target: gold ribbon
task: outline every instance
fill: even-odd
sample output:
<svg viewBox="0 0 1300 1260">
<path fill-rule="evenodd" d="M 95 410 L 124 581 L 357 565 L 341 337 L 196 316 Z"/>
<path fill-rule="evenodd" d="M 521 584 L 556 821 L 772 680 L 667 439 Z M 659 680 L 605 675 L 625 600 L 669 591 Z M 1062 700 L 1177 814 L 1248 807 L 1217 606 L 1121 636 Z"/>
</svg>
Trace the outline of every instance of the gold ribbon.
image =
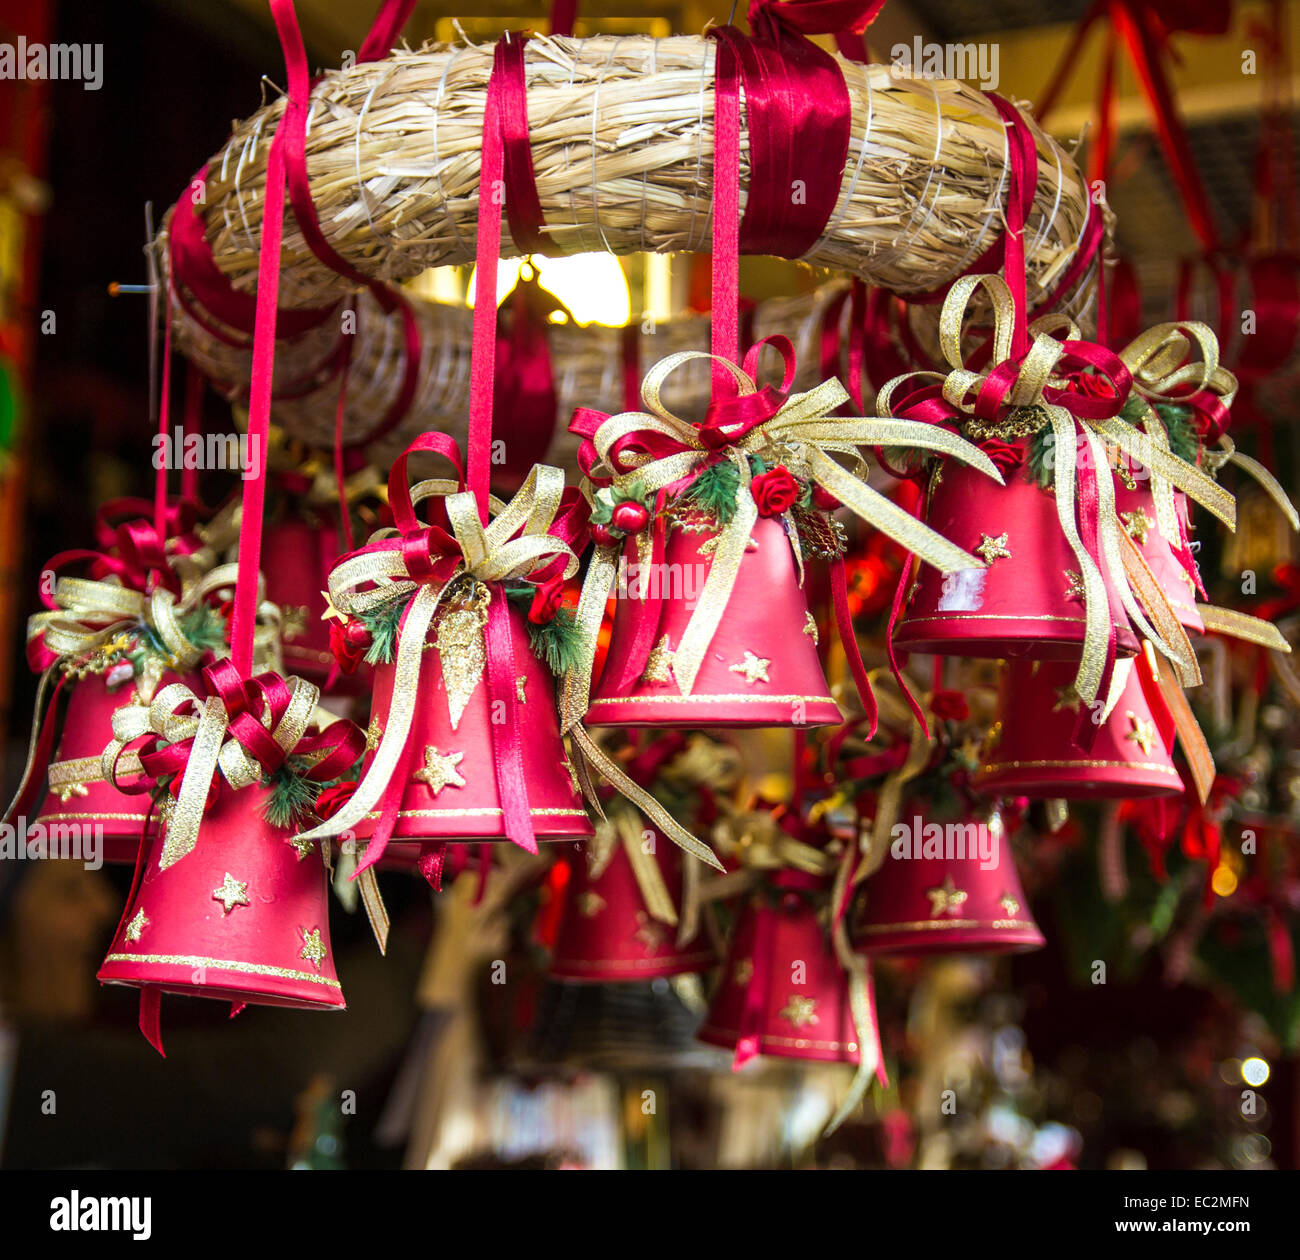
<svg viewBox="0 0 1300 1260">
<path fill-rule="evenodd" d="M 862 446 L 908 444 L 962 459 L 1001 483 L 1001 475 L 982 450 L 939 427 L 887 417 L 839 417 L 831 414 L 850 397 L 838 380 L 828 380 L 808 391 L 790 395 L 775 413 L 725 449 L 739 476 L 735 515 L 722 529 L 703 592 L 674 653 L 674 674 L 682 694 L 689 694 L 726 608 L 758 513 L 750 487 L 750 455 L 761 455 L 825 489 L 853 512 L 944 572 L 981 566 L 981 562 L 935 532 L 866 484 Z M 727 369 L 743 397 L 758 392 L 757 382 L 730 360 L 698 351 L 681 351 L 660 360 L 644 377 L 641 397 L 646 410 L 611 415 L 591 438 L 598 457 L 592 471 L 609 477 L 614 487 L 651 495 L 699 472 L 720 453 L 704 445 L 695 426 L 671 412 L 662 401 L 662 387 L 673 371 L 692 360 L 709 360 Z M 564 683 L 563 729 L 570 730 L 586 712 L 599 625 L 615 578 L 619 544 L 598 547 L 585 581 L 577 617 L 584 645 L 581 658 Z M 618 440 L 634 432 L 667 436 L 683 450 L 661 458 L 646 457 L 625 472 L 609 463 L 610 450 Z M 851 471 L 831 457 L 843 455 L 854 461 Z"/>
<path fill-rule="evenodd" d="M 1147 402 L 1147 432 L 1116 417 L 1100 420 L 1080 418 L 1045 399 L 1044 389 L 1069 385 L 1053 373 L 1066 348 L 1052 333 L 1063 325 L 1059 317 L 1047 315 L 1030 326 L 1031 343 L 1007 397 L 1014 408 L 1039 407 L 1045 412 L 1053 432 L 1055 499 L 1059 524 L 1078 565 L 1084 592 L 1084 638 L 1074 690 L 1088 706 L 1096 702 L 1104 670 L 1110 621 L 1109 601 L 1101 568 L 1084 545 L 1075 522 L 1077 469 L 1076 422 L 1092 467 L 1097 471 L 1100 558 L 1133 626 L 1170 660 L 1188 686 L 1200 680 L 1195 655 L 1167 597 L 1120 526 L 1116 511 L 1107 445 L 1142 464 L 1152 475 L 1158 520 L 1177 537 L 1172 494 L 1175 487 L 1235 528 L 1235 500 L 1209 476 L 1170 451 L 1166 432 L 1150 402 L 1177 401 L 1188 386 L 1212 391 L 1231 401 L 1237 382 L 1219 363 L 1217 341 L 1207 325 L 1191 322 L 1162 324 L 1138 336 L 1119 356 L 1132 374 L 1135 392 Z M 944 400 L 965 415 L 974 415 L 977 395 L 992 370 L 1011 356 L 1016 311 L 1009 286 L 998 275 L 971 275 L 954 282 L 940 316 L 940 345 L 950 371 L 910 373 L 891 379 L 879 391 L 876 408 L 881 415 L 891 414 L 894 396 L 905 383 L 926 377 L 941 381 Z M 989 298 L 993 326 L 992 353 L 983 373 L 966 368 L 961 343 L 968 304 L 981 287 Z M 1200 351 L 1200 361 L 1184 362 L 1193 342 Z"/>
<path fill-rule="evenodd" d="M 853 950 L 848 933 L 848 914 L 835 918 L 855 879 L 853 850 L 848 846 L 838 867 L 831 895 L 832 939 L 837 959 L 848 975 L 850 1007 L 859 1050 L 859 1062 L 849 1089 L 823 1132 L 823 1137 L 832 1134 L 857 1110 L 880 1066 L 880 1049 L 877 1030 L 872 1015 L 872 998 L 869 965 L 864 957 Z"/>
<path fill-rule="evenodd" d="M 229 719 L 224 702 L 217 696 L 201 698 L 182 682 L 162 687 L 147 709 L 132 704 L 115 710 L 112 720 L 113 740 L 102 753 L 101 769 L 105 779 L 115 784 L 119 755 L 126 744 L 152 731 L 167 743 L 192 740 L 177 799 L 167 821 L 158 869 L 166 869 L 193 851 L 214 775 L 219 771 L 230 787 L 237 790 L 261 782 L 264 772 L 260 762 L 249 756 L 236 740 L 227 738 Z M 319 697 L 318 688 L 295 676 L 286 680 L 291 699 L 279 721 L 273 727 L 268 709 L 258 719 L 286 755 L 296 746 L 307 729 Z M 179 712 L 188 706 L 195 711 L 189 714 Z"/>
<path fill-rule="evenodd" d="M 433 497 L 441 497 L 462 557 L 450 578 L 440 586 L 411 580 L 400 550 L 385 550 L 356 555 L 337 564 L 328 578 L 331 603 L 345 616 L 359 616 L 389 605 L 410 601 L 398 639 L 391 704 L 385 729 L 371 764 L 350 800 L 329 820 L 295 838 L 316 841 L 354 828 L 376 807 L 405 754 L 418 697 L 422 654 L 434 617 L 447 590 L 464 577 L 486 584 L 524 578 L 560 555 L 566 558 L 564 578 L 577 571 L 578 559 L 567 544 L 546 532 L 558 514 L 564 489 L 564 472 L 554 467 L 536 464 L 509 505 L 494 497 L 489 498 L 490 523 L 483 526 L 474 493 L 458 491 L 458 483 L 435 479 L 417 484 L 410 493 L 413 505 Z M 396 536 L 395 529 L 379 530 L 370 541 Z"/>
</svg>

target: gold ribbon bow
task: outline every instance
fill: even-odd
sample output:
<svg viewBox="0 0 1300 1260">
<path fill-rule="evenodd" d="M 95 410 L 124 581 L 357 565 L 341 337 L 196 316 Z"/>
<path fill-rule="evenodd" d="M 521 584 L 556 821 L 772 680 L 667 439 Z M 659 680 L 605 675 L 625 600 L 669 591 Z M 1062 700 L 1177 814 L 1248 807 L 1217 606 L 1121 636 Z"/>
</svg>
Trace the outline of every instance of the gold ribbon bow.
<svg viewBox="0 0 1300 1260">
<path fill-rule="evenodd" d="M 446 592 L 467 579 L 484 585 L 523 578 L 560 556 L 565 557 L 564 578 L 577 571 L 578 558 L 565 542 L 547 533 L 561 506 L 565 477 L 560 469 L 536 464 L 509 505 L 494 497 L 489 499 L 490 523 L 483 525 L 474 493 L 458 491 L 458 483 L 439 479 L 422 482 L 411 489 L 412 504 L 442 496 L 452 531 L 462 554 L 450 579 L 440 584 L 418 582 L 410 578 L 400 549 L 369 552 L 342 561 L 330 573 L 329 590 L 332 605 L 345 616 L 357 616 L 410 600 L 398 640 L 391 705 L 385 729 L 370 766 L 350 800 L 329 820 L 295 838 L 314 841 L 352 829 L 376 807 L 397 769 L 407 744 L 416 706 L 422 654 L 430 627 Z M 372 541 L 394 536 L 395 529 L 377 531 Z"/>
<path fill-rule="evenodd" d="M 987 456 L 971 443 L 939 427 L 887 417 L 841 417 L 831 414 L 850 398 L 840 381 L 830 379 L 808 391 L 790 395 L 775 413 L 725 449 L 739 476 L 735 516 L 721 531 L 705 587 L 674 655 L 674 675 L 683 694 L 689 694 L 723 615 L 758 514 L 751 490 L 750 455 L 762 455 L 821 487 L 850 510 L 944 572 L 977 566 L 981 563 L 866 484 L 866 464 L 859 447 L 907 444 L 959 458 L 1002 483 L 1002 477 Z M 652 366 L 643 381 L 641 395 L 646 411 L 614 414 L 599 427 L 592 440 L 599 459 L 594 467 L 610 477 L 615 488 L 635 487 L 650 495 L 699 471 L 720 454 L 704 444 L 695 426 L 671 412 L 662 401 L 662 387 L 673 371 L 692 360 L 709 360 L 724 367 L 733 377 L 741 397 L 759 392 L 757 382 L 732 361 L 698 351 L 679 351 Z M 582 657 L 564 682 L 563 729 L 570 730 L 586 711 L 599 627 L 615 579 L 619 544 L 597 547 L 584 584 L 577 615 L 583 643 Z M 660 458 L 646 457 L 624 472 L 607 462 L 612 446 L 631 433 L 655 434 L 670 438 L 681 450 Z M 848 455 L 854 462 L 851 471 L 831 456 Z M 637 545 L 644 551 L 648 537 L 642 532 Z"/>
<path fill-rule="evenodd" d="M 1096 702 L 1103 674 L 1109 628 L 1109 606 L 1102 571 L 1081 540 L 1075 518 L 1077 472 L 1076 419 L 1066 408 L 1046 401 L 1044 388 L 1068 386 L 1069 380 L 1053 374 L 1066 349 L 1051 331 L 1063 329 L 1069 339 L 1078 335 L 1067 319 L 1049 314 L 1030 325 L 1032 341 L 1007 398 L 1012 408 L 1041 408 L 1053 432 L 1055 499 L 1060 527 L 1076 559 L 1083 586 L 1086 629 L 1075 691 L 1087 705 Z M 889 415 L 895 393 L 906 382 L 927 377 L 943 381 L 943 398 L 962 414 L 974 416 L 976 396 L 991 371 L 1011 356 L 1015 311 L 1010 288 L 999 275 L 970 275 L 955 282 L 944 303 L 940 321 L 940 346 L 951 371 L 910 373 L 887 382 L 878 393 L 877 411 Z M 1172 487 L 1178 488 L 1233 529 L 1236 503 L 1210 476 L 1170 452 L 1167 435 L 1153 407 L 1147 405 L 1146 432 L 1118 418 L 1077 420 L 1090 466 L 1101 471 L 1112 464 L 1108 448 L 1117 449 L 1149 470 L 1158 517 L 1176 539 Z M 1186 686 L 1200 682 L 1196 657 L 1170 603 L 1118 519 L 1111 476 L 1096 477 L 1101 557 L 1132 625 L 1171 661 Z M 1175 401 L 1188 385 L 1220 394 L 1230 401 L 1236 380 L 1219 365 L 1217 341 L 1207 325 L 1188 322 L 1158 325 L 1133 341 L 1119 356 L 1132 373 L 1135 392 L 1147 401 Z M 968 304 L 981 286 L 990 300 L 993 325 L 992 354 L 984 373 L 967 369 L 961 352 L 962 331 Z M 1193 341 L 1201 353 L 1199 362 L 1184 362 Z"/>
<path fill-rule="evenodd" d="M 230 718 L 220 697 L 199 698 L 185 683 L 173 683 L 159 691 L 146 711 L 142 706 L 127 705 L 115 711 L 112 720 L 113 740 L 102 753 L 101 768 L 105 779 L 113 783 L 119 755 L 126 744 L 152 731 L 169 743 L 193 740 L 176 802 L 166 821 L 165 836 L 159 859 L 159 869 L 166 869 L 194 850 L 213 777 L 218 770 L 231 788 L 238 790 L 260 782 L 264 774 L 261 763 L 249 756 L 236 740 L 226 738 Z M 297 677 L 286 679 L 291 699 L 279 721 L 272 725 L 269 709 L 259 719 L 286 755 L 297 745 L 309 726 L 319 698 L 319 689 Z M 178 712 L 188 706 L 194 711 L 189 714 Z"/>
</svg>

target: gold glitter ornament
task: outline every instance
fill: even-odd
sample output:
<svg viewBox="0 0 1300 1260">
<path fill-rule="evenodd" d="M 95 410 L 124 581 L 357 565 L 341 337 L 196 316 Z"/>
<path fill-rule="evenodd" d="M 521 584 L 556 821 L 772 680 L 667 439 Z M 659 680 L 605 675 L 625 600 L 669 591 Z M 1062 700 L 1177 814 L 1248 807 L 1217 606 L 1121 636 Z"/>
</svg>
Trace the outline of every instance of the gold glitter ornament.
<svg viewBox="0 0 1300 1260">
<path fill-rule="evenodd" d="M 471 696 L 482 681 L 487 661 L 484 631 L 487 623 L 490 592 L 484 583 L 472 580 L 455 584 L 456 588 L 445 596 L 437 622 L 435 645 L 440 657 L 443 681 L 446 688 L 451 729 L 456 730 Z"/>
</svg>

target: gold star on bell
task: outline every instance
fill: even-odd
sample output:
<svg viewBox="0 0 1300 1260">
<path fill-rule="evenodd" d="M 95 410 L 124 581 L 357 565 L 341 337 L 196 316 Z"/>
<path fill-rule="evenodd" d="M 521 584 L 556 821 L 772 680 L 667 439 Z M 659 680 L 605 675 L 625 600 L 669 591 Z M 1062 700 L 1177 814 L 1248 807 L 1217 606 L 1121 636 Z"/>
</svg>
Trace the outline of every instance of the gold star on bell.
<svg viewBox="0 0 1300 1260">
<path fill-rule="evenodd" d="M 84 797 L 89 795 L 88 789 L 84 783 L 73 781 L 62 785 L 55 789 L 55 793 L 59 798 L 61 802 L 66 803 L 71 796 Z"/>
<path fill-rule="evenodd" d="M 577 900 L 577 908 L 584 918 L 595 918 L 606 906 L 606 901 L 598 894 L 592 891 L 586 891 Z"/>
<path fill-rule="evenodd" d="M 999 903 L 1008 917 L 1013 918 L 1020 912 L 1020 903 L 1013 895 L 1008 892 L 1004 892 L 1000 898 Z"/>
<path fill-rule="evenodd" d="M 641 678 L 642 682 L 654 684 L 669 684 L 672 680 L 672 673 L 675 654 L 669 647 L 669 637 L 666 633 L 655 645 L 648 656 L 646 667 Z"/>
<path fill-rule="evenodd" d="M 806 612 L 806 618 L 802 633 L 812 638 L 814 646 L 819 645 L 819 634 L 816 621 L 811 612 Z"/>
<path fill-rule="evenodd" d="M 310 853 L 315 849 L 315 842 L 300 836 L 293 836 L 285 842 L 295 849 L 298 861 L 300 862 Z"/>
<path fill-rule="evenodd" d="M 1051 712 L 1055 713 L 1065 710 L 1075 713 L 1079 712 L 1081 701 L 1072 683 L 1054 690 L 1056 699 Z"/>
<path fill-rule="evenodd" d="M 663 928 L 643 911 L 638 913 L 637 918 L 639 925 L 634 935 L 636 940 L 643 946 L 648 955 L 664 944 L 666 938 Z"/>
<path fill-rule="evenodd" d="M 733 664 L 729 667 L 730 671 L 744 676 L 746 683 L 752 685 L 758 681 L 769 682 L 768 667 L 771 663 L 770 659 L 756 657 L 751 651 L 746 650 L 742 660 Z"/>
<path fill-rule="evenodd" d="M 128 923 L 124 932 L 124 939 L 128 942 L 137 942 L 141 939 L 144 929 L 149 926 L 150 921 L 141 907 Z"/>
<path fill-rule="evenodd" d="M 1081 573 L 1072 569 L 1068 569 L 1063 572 L 1068 584 L 1065 593 L 1065 598 L 1083 601 L 1086 596 L 1083 578 Z"/>
<path fill-rule="evenodd" d="M 251 904 L 247 894 L 248 885 L 247 881 L 241 881 L 234 878 L 230 873 L 225 872 L 223 884 L 212 892 L 212 898 L 221 902 L 223 906 L 223 913 L 227 915 L 237 906 L 246 906 Z"/>
<path fill-rule="evenodd" d="M 466 781 L 457 768 L 464 758 L 463 752 L 450 752 L 446 754 L 440 754 L 435 746 L 426 746 L 424 753 L 424 767 L 413 775 L 414 780 L 426 783 L 435 797 L 447 786 L 460 788 L 466 786 Z"/>
<path fill-rule="evenodd" d="M 318 971 L 328 952 L 321 938 L 321 931 L 318 927 L 309 930 L 299 928 L 303 943 L 299 957 L 312 963 Z"/>
<path fill-rule="evenodd" d="M 1007 546 L 1009 535 L 1006 531 L 995 537 L 981 532 L 981 543 L 973 549 L 984 559 L 986 564 L 991 564 L 996 558 L 1011 558 L 1011 553 Z"/>
<path fill-rule="evenodd" d="M 955 887 L 951 875 L 947 875 L 941 886 L 927 890 L 926 895 L 931 901 L 931 919 L 937 918 L 942 915 L 956 913 L 968 898 L 968 893 Z"/>
<path fill-rule="evenodd" d="M 1145 545 L 1148 533 L 1153 523 L 1142 508 L 1139 507 L 1131 511 L 1119 513 L 1120 518 L 1129 537 L 1139 544 Z"/>
<path fill-rule="evenodd" d="M 1131 729 L 1125 736 L 1126 740 L 1135 743 L 1141 748 L 1144 755 L 1150 755 L 1157 734 L 1154 722 L 1139 718 L 1130 710 L 1126 715 L 1131 725 Z"/>
<path fill-rule="evenodd" d="M 347 617 L 335 607 L 328 591 L 322 590 L 320 593 L 326 604 L 326 610 L 321 616 L 321 621 L 327 621 L 331 619 L 336 619 L 342 624 L 346 623 Z"/>
<path fill-rule="evenodd" d="M 817 1024 L 821 1021 L 816 1013 L 816 999 L 801 994 L 793 994 L 788 997 L 786 1004 L 778 1014 L 796 1028 Z"/>
<path fill-rule="evenodd" d="M 378 748 L 382 738 L 383 732 L 377 715 L 372 715 L 366 733 L 366 740 L 365 745 L 366 751 L 373 751 Z"/>
</svg>

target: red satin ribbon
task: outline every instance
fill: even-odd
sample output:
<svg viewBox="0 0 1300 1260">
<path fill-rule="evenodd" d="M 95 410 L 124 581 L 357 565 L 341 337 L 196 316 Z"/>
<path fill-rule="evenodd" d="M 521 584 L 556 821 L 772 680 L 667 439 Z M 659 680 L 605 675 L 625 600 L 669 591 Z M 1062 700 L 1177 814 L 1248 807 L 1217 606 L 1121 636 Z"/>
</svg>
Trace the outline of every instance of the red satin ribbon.
<svg viewBox="0 0 1300 1260">
<path fill-rule="evenodd" d="M 546 254 L 551 242 L 542 234 L 545 223 L 537 188 L 532 158 L 526 96 L 526 74 L 524 50 L 529 35 L 507 32 L 494 48 L 493 80 L 499 84 L 499 123 L 503 148 L 504 200 L 511 237 L 520 253 Z"/>
<path fill-rule="evenodd" d="M 740 252 L 795 258 L 805 255 L 823 234 L 838 199 L 849 143 L 851 111 L 847 88 L 834 58 L 803 36 L 817 27 L 813 11 L 848 9 L 847 5 L 759 3 L 751 7 L 750 20 L 758 38 L 747 38 L 735 27 L 712 28 L 707 34 L 718 40 L 717 91 L 729 96 L 744 86 L 751 175 L 744 214 L 739 229 Z"/>
</svg>

